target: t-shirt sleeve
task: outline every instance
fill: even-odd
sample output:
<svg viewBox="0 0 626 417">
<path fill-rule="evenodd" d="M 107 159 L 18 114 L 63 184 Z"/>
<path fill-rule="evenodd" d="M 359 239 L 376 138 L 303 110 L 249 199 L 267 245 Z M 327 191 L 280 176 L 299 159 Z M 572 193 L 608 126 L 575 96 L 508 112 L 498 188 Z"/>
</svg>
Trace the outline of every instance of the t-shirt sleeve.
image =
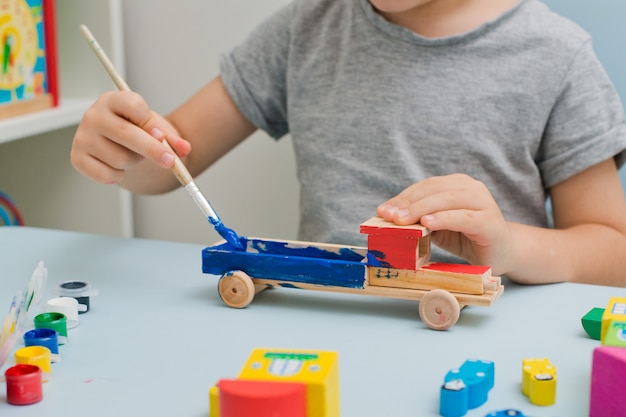
<svg viewBox="0 0 626 417">
<path fill-rule="evenodd" d="M 289 132 L 289 128 L 287 116 L 286 83 L 286 71 L 289 47 L 291 19 L 293 4 L 284 7 L 251 32 L 246 40 L 221 57 L 220 64 L 220 73 L 225 86 L 237 106 L 246 118 L 258 128 L 266 132 L 272 137 L 278 139 Z"/>
<path fill-rule="evenodd" d="M 556 99 L 545 130 L 538 162 L 546 186 L 550 187 L 596 164 L 613 157 L 618 167 L 622 166 L 626 157 L 626 127 L 624 123 L 624 110 L 619 96 L 605 71 L 594 53 L 590 39 L 582 45 L 573 59 L 564 76 L 560 95 Z"/>
</svg>

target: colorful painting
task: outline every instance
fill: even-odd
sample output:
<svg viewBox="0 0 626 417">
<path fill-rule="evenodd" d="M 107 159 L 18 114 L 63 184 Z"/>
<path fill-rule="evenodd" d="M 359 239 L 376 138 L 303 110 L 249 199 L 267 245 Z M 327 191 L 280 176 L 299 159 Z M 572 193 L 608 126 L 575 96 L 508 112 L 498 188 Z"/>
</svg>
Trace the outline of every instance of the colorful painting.
<svg viewBox="0 0 626 417">
<path fill-rule="evenodd" d="M 44 0 L 0 0 L 0 108 L 14 104 L 33 100 L 39 103 L 37 109 L 53 106 L 50 91 L 47 62 L 49 58 L 46 46 L 46 34 L 44 6 Z"/>
</svg>

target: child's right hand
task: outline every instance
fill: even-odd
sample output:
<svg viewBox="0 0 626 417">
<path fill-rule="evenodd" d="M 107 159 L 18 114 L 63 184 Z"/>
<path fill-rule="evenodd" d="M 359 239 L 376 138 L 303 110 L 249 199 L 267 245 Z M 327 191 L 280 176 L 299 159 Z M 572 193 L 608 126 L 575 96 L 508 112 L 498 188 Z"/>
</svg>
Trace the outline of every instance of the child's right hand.
<svg viewBox="0 0 626 417">
<path fill-rule="evenodd" d="M 151 111 L 141 96 L 134 92 L 105 92 L 85 113 L 75 133 L 71 151 L 71 163 L 82 174 L 98 182 L 108 184 L 120 184 L 128 171 L 138 168 L 145 159 L 163 168 L 172 168 L 176 156 L 161 141 L 166 137 L 170 145 L 180 157 L 185 157 L 190 151 L 190 143 L 180 137 L 175 128 L 161 116 Z"/>
<path fill-rule="evenodd" d="M 511 231 L 510 223 L 505 220 L 496 202 L 485 184 L 465 174 L 452 174 L 435 177 L 431 177 L 411 185 L 396 196 L 377 207 L 377 214 L 386 220 L 399 224 L 413 224 L 419 222 L 433 232 L 431 236 L 432 243 L 474 264 L 491 266 L 495 276 L 507 273 L 512 256 L 515 236 Z"/>
</svg>

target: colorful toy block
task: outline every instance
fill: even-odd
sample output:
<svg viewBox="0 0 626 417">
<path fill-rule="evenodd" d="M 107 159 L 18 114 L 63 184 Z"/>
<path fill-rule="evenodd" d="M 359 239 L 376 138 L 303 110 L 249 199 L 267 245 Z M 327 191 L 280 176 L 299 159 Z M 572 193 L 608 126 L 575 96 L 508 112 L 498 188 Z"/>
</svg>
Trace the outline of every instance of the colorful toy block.
<svg viewBox="0 0 626 417">
<path fill-rule="evenodd" d="M 522 393 L 527 396 L 532 404 L 543 406 L 547 406 L 555 403 L 556 395 L 556 367 L 546 358 L 540 359 L 523 359 L 522 364 Z"/>
<path fill-rule="evenodd" d="M 441 388 L 440 393 L 440 414 L 445 417 L 460 417 L 466 414 L 468 410 L 478 407 L 487 401 L 488 393 L 494 386 L 495 370 L 494 363 L 490 361 L 478 360 L 466 360 L 460 368 L 450 370 L 444 377 L 444 383 Z"/>
<path fill-rule="evenodd" d="M 507 409 L 505 410 L 495 411 L 488 414 L 484 417 L 525 417 L 525 416 L 521 411 L 512 409 Z"/>
<path fill-rule="evenodd" d="M 581 319 L 582 326 L 585 331 L 591 338 L 596 340 L 600 340 L 601 336 L 602 319 L 605 309 L 601 308 L 595 307 L 585 314 Z"/>
<path fill-rule="evenodd" d="M 626 392 L 626 349 L 620 347 L 608 346 L 601 346 L 594 349 L 591 377 L 591 387 L 589 417 L 596 417 L 619 416 L 624 415 L 624 410 L 626 410 L 626 397 L 623 392 Z"/>
<path fill-rule="evenodd" d="M 222 379 L 218 382 L 219 392 L 219 416 L 224 417 L 239 417 L 243 416 L 266 417 L 307 417 L 306 406 L 306 385 L 302 383 L 294 383 L 267 381 L 235 380 Z"/>
<path fill-rule="evenodd" d="M 610 298 L 607 306 L 602 316 L 601 332 L 601 336 L 600 340 L 604 339 L 604 337 L 611 321 L 617 321 L 626 322 L 626 298 L 622 297 L 613 297 Z"/>
<path fill-rule="evenodd" d="M 616 321 L 611 321 L 601 342 L 602 346 L 612 346 L 617 347 L 626 348 L 626 322 Z"/>
<path fill-rule="evenodd" d="M 459 417 L 465 415 L 468 409 L 469 397 L 467 386 L 465 384 L 461 379 L 456 379 L 444 383 L 441 388 L 440 397 L 440 415 L 447 417 Z"/>
<path fill-rule="evenodd" d="M 416 269 L 425 264 L 430 256 L 430 230 L 418 224 L 408 226 L 397 226 L 384 221 L 379 218 L 375 217 L 361 224 L 360 232 L 368 235 L 368 257 L 372 264 L 400 269 Z"/>
<path fill-rule="evenodd" d="M 303 417 L 339 417 L 339 398 L 338 353 L 329 351 L 262 349 L 254 349 L 236 380 L 243 381 L 261 381 L 292 384 L 301 384 L 305 386 L 305 404 L 306 413 Z M 249 402 L 267 403 L 267 399 L 272 396 L 279 398 L 287 395 L 286 388 L 274 388 L 278 385 L 268 385 L 263 387 L 264 397 L 260 399 L 253 399 L 250 393 L 246 394 L 250 389 L 246 382 L 239 387 L 227 380 L 221 380 L 226 382 L 229 389 L 237 391 L 239 396 L 247 397 Z M 221 414 L 222 408 L 221 404 L 225 395 L 229 397 L 228 402 L 236 395 L 231 393 L 222 393 L 221 382 L 209 390 L 209 403 L 210 417 L 231 417 Z M 292 392 L 289 397 L 285 397 L 285 402 L 292 402 L 292 396 L 297 396 Z M 279 391 L 272 393 L 273 389 Z M 294 411 L 293 416 L 297 415 Z"/>
</svg>

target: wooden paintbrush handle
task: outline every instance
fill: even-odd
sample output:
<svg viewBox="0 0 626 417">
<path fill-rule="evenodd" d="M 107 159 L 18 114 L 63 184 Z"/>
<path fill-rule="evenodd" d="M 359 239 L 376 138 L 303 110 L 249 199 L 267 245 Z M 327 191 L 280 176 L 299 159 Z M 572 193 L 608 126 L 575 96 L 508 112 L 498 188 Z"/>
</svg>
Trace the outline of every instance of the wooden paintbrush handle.
<svg viewBox="0 0 626 417">
<path fill-rule="evenodd" d="M 170 145 L 165 138 L 161 141 L 166 147 L 172 151 L 175 157 L 175 161 L 173 166 L 171 170 L 183 186 L 185 186 L 192 182 L 193 182 L 193 178 L 179 157 L 175 153 Z"/>
</svg>

